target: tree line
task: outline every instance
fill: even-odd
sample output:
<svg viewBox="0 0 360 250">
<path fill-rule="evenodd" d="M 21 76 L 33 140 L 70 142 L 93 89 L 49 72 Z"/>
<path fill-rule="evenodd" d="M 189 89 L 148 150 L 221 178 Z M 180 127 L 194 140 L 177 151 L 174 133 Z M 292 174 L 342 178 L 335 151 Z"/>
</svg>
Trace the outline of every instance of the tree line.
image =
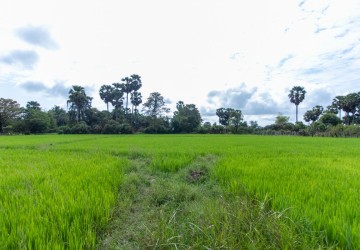
<svg viewBox="0 0 360 250">
<path fill-rule="evenodd" d="M 166 105 L 164 98 L 159 92 L 152 92 L 144 102 L 141 92 L 142 82 L 140 75 L 135 74 L 122 78 L 120 82 L 100 86 L 99 95 L 106 105 L 106 110 L 102 110 L 92 107 L 92 97 L 88 96 L 84 87 L 77 85 L 73 85 L 68 94 L 67 109 L 55 106 L 46 112 L 37 101 L 30 101 L 22 108 L 16 100 L 0 98 L 0 134 L 7 134 L 19 133 L 24 134 L 50 133 L 73 134 L 85 134 L 90 133 L 101 134 L 158 133 L 235 133 L 276 134 L 317 135 L 345 136 L 343 135 L 360 136 L 360 93 L 351 93 L 345 96 L 336 96 L 331 104 L 324 109 L 320 104 L 305 112 L 304 119 L 308 125 L 298 121 L 298 106 L 305 100 L 306 90 L 300 86 L 293 86 L 288 95 L 290 102 L 296 105 L 296 123 L 289 123 L 289 117 L 279 114 L 273 124 L 263 127 L 259 126 L 256 121 L 244 121 L 242 111 L 229 107 L 222 107 L 215 110 L 218 117 L 218 123 L 204 122 L 195 104 L 186 104 L 182 101 L 178 101 L 171 118 L 169 116 L 170 110 Z"/>
<path fill-rule="evenodd" d="M 127 134 L 136 132 L 151 133 L 190 133 L 195 132 L 201 125 L 202 119 L 199 111 L 195 104 L 189 104 L 179 101 L 176 106 L 176 110 L 173 114 L 171 120 L 168 115 L 170 110 L 166 105 L 164 98 L 159 92 L 152 92 L 144 102 L 140 90 L 142 86 L 142 81 L 140 75 L 134 74 L 130 76 L 122 78 L 120 82 L 107 85 L 102 85 L 99 90 L 99 95 L 106 105 L 106 110 L 102 110 L 92 107 L 92 97 L 88 96 L 84 87 L 77 85 L 73 85 L 69 92 L 66 110 L 56 105 L 46 112 L 37 101 L 29 101 L 24 108 L 17 101 L 10 99 L 0 98 L 0 133 L 4 134 L 21 133 L 25 134 L 48 133 L 81 134 L 92 133 L 115 134 Z"/>
<path fill-rule="evenodd" d="M 296 108 L 296 121 L 294 124 L 289 122 L 289 118 L 280 114 L 276 118 L 275 123 L 264 127 L 262 132 L 269 134 L 287 134 L 328 136 L 332 136 L 336 137 L 341 136 L 353 136 L 360 137 L 360 92 L 349 93 L 349 94 L 342 96 L 336 96 L 330 104 L 325 109 L 322 105 L 317 105 L 303 114 L 304 121 L 310 123 L 306 125 L 302 122 L 298 122 L 298 106 L 305 98 L 306 92 L 303 86 L 294 86 L 290 91 L 288 95 L 291 103 L 295 104 Z"/>
</svg>

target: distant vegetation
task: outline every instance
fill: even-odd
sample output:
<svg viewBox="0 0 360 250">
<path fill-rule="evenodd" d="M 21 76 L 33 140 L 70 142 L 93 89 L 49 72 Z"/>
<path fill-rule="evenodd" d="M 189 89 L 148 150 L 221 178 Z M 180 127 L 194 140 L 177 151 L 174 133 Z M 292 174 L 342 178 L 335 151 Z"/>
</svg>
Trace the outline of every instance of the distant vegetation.
<svg viewBox="0 0 360 250">
<path fill-rule="evenodd" d="M 308 125 L 298 121 L 298 107 L 305 100 L 306 90 L 300 86 L 293 86 L 288 95 L 290 102 L 296 105 L 296 123 L 290 123 L 289 118 L 279 113 L 273 124 L 263 127 L 259 126 L 257 121 L 244 121 L 242 111 L 231 107 L 220 107 L 215 111 L 219 119 L 218 123 L 211 123 L 203 120 L 199 111 L 195 104 L 186 104 L 182 101 L 178 101 L 175 112 L 169 117 L 170 111 L 166 104 L 163 96 L 157 92 L 152 92 L 144 102 L 140 90 L 142 86 L 141 76 L 134 74 L 129 77 L 123 78 L 121 82 L 101 86 L 99 93 L 100 97 L 106 105 L 107 109 L 102 111 L 92 107 L 92 97 L 88 96 L 83 87 L 75 85 L 70 89 L 67 104 L 67 110 L 57 106 L 45 112 L 38 101 L 29 101 L 25 107 L 21 107 L 15 100 L 0 98 L 0 134 L 28 134 L 49 133 L 72 134 L 119 134 L 142 133 L 182 133 L 221 134 L 225 133 L 246 134 L 291 135 L 318 136 L 333 136 L 337 137 L 350 136 L 360 136 L 360 93 L 351 93 L 345 96 L 336 96 L 331 104 L 325 108 L 317 105 L 312 109 L 305 112 L 304 119 Z"/>
</svg>

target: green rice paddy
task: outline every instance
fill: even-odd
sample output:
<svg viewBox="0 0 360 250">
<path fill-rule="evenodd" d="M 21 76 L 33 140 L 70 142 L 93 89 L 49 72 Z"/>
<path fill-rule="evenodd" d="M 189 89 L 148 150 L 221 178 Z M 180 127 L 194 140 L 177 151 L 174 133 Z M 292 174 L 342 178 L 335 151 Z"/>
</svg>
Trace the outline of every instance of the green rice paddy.
<svg viewBox="0 0 360 250">
<path fill-rule="evenodd" d="M 360 139 L 250 136 L 216 135 L 117 135 L 111 136 L 89 135 L 47 135 L 43 136 L 0 136 L 0 248 L 7 249 L 119 249 L 126 236 L 134 223 L 128 210 L 144 222 L 137 222 L 149 229 L 144 242 L 126 246 L 128 248 L 173 249 L 204 248 L 259 248 L 325 248 L 360 249 Z M 236 222 L 246 220 L 240 228 Z M 133 234 L 126 241 L 136 238 Z M 109 239 L 115 242 L 110 244 Z"/>
</svg>

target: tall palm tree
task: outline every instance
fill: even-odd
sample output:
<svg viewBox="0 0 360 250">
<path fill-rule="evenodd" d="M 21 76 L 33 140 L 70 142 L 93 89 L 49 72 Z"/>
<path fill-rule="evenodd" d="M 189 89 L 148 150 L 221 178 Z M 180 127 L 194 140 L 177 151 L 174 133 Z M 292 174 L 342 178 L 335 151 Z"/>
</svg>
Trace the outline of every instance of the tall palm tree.
<svg viewBox="0 0 360 250">
<path fill-rule="evenodd" d="M 131 83 L 132 91 L 137 92 L 142 86 L 141 77 L 139 75 L 135 74 L 134 74 L 130 76 L 131 80 Z"/>
<path fill-rule="evenodd" d="M 127 116 L 128 110 L 128 96 L 130 92 L 131 94 L 133 87 L 131 83 L 132 83 L 132 79 L 130 77 L 126 77 L 122 79 L 123 84 L 122 82 L 121 86 L 123 93 L 126 93 L 126 102 L 125 113 Z"/>
<path fill-rule="evenodd" d="M 339 114 L 339 118 L 341 119 L 341 110 L 343 109 L 344 101 L 345 97 L 343 96 L 337 96 L 333 99 L 332 106 L 338 110 Z"/>
<path fill-rule="evenodd" d="M 109 102 L 111 102 L 114 89 L 111 85 L 102 85 L 99 92 L 100 96 L 101 99 L 106 103 L 107 107 L 107 111 L 109 112 Z"/>
<path fill-rule="evenodd" d="M 67 101 L 67 105 L 71 104 L 70 105 L 70 110 L 76 111 L 77 116 L 77 120 L 80 121 L 81 120 L 81 116 L 83 115 L 85 110 L 91 107 L 92 96 L 91 98 L 86 95 L 84 87 L 76 85 L 73 85 L 71 90 L 69 92 L 69 100 Z"/>
<path fill-rule="evenodd" d="M 296 108 L 296 122 L 298 122 L 298 106 L 305 98 L 305 96 L 306 92 L 304 88 L 300 86 L 294 86 L 290 91 L 290 92 L 288 96 L 290 98 L 290 102 L 295 104 Z"/>
<path fill-rule="evenodd" d="M 140 92 L 137 92 L 135 91 L 131 93 L 131 97 L 130 99 L 133 106 L 135 106 L 135 123 L 136 121 L 138 111 L 137 107 L 142 103 L 142 96 Z M 133 114 L 133 111 L 132 112 Z"/>
<path fill-rule="evenodd" d="M 118 116 L 118 113 L 121 108 L 123 104 L 123 97 L 124 93 L 122 89 L 122 84 L 118 83 L 114 83 L 112 84 L 114 88 L 111 97 L 111 103 L 114 107 L 115 111 L 115 117 L 117 120 Z"/>
<path fill-rule="evenodd" d="M 342 110 L 345 112 L 346 112 L 345 120 L 349 126 L 354 119 L 354 118 L 356 111 L 358 105 L 360 105 L 360 96 L 357 94 L 359 93 L 350 93 L 343 98 L 342 106 Z M 352 116 L 350 116 L 350 113 L 352 113 Z"/>
</svg>

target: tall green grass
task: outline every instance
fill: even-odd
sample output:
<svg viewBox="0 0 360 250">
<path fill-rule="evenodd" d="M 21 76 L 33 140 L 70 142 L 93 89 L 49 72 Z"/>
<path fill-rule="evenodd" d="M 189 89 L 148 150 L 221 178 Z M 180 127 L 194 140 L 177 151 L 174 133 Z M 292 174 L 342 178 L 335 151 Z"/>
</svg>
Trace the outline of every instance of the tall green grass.
<svg viewBox="0 0 360 250">
<path fill-rule="evenodd" d="M 334 242 L 341 248 L 357 248 L 360 244 L 360 211 L 359 207 L 360 173 L 360 141 L 355 139 L 284 137 L 209 135 L 165 135 L 107 136 L 96 135 L 68 136 L 24 136 L 0 137 L 0 244 L 6 248 L 52 249 L 75 248 L 95 248 L 98 237 L 107 226 L 120 193 L 118 189 L 124 178 L 124 169 L 132 159 L 144 158 L 151 169 L 164 172 L 170 175 L 189 165 L 197 157 L 205 155 L 216 155 L 218 160 L 211 178 L 221 186 L 224 192 L 237 196 L 253 196 L 257 201 L 267 200 L 273 210 L 282 211 L 292 222 L 301 224 L 307 229 L 306 234 L 323 233 L 327 235 L 325 241 Z"/>
<path fill-rule="evenodd" d="M 98 234 L 105 229 L 118 196 L 117 188 L 123 177 L 122 168 L 127 164 L 126 160 L 115 158 L 102 152 L 78 152 L 64 151 L 53 145 L 44 146 L 44 140 L 41 144 L 35 145 L 30 149 L 0 148 L 0 240 L 2 249 L 62 249 L 67 248 L 71 249 L 94 248 Z"/>
<path fill-rule="evenodd" d="M 360 141 L 353 139 L 346 140 L 342 139 L 316 138 L 291 138 L 276 137 L 274 138 L 256 138 L 253 142 L 243 146 L 241 150 L 229 150 L 226 156 L 219 162 L 216 175 L 229 192 L 255 195 L 260 198 L 267 197 L 271 198 L 272 207 L 281 210 L 285 210 L 293 220 L 302 221 L 309 226 L 309 231 L 326 232 L 327 240 L 349 249 L 357 248 L 360 244 L 360 212 L 359 208 L 360 195 L 358 191 L 360 187 L 360 158 L 359 151 Z"/>
</svg>

